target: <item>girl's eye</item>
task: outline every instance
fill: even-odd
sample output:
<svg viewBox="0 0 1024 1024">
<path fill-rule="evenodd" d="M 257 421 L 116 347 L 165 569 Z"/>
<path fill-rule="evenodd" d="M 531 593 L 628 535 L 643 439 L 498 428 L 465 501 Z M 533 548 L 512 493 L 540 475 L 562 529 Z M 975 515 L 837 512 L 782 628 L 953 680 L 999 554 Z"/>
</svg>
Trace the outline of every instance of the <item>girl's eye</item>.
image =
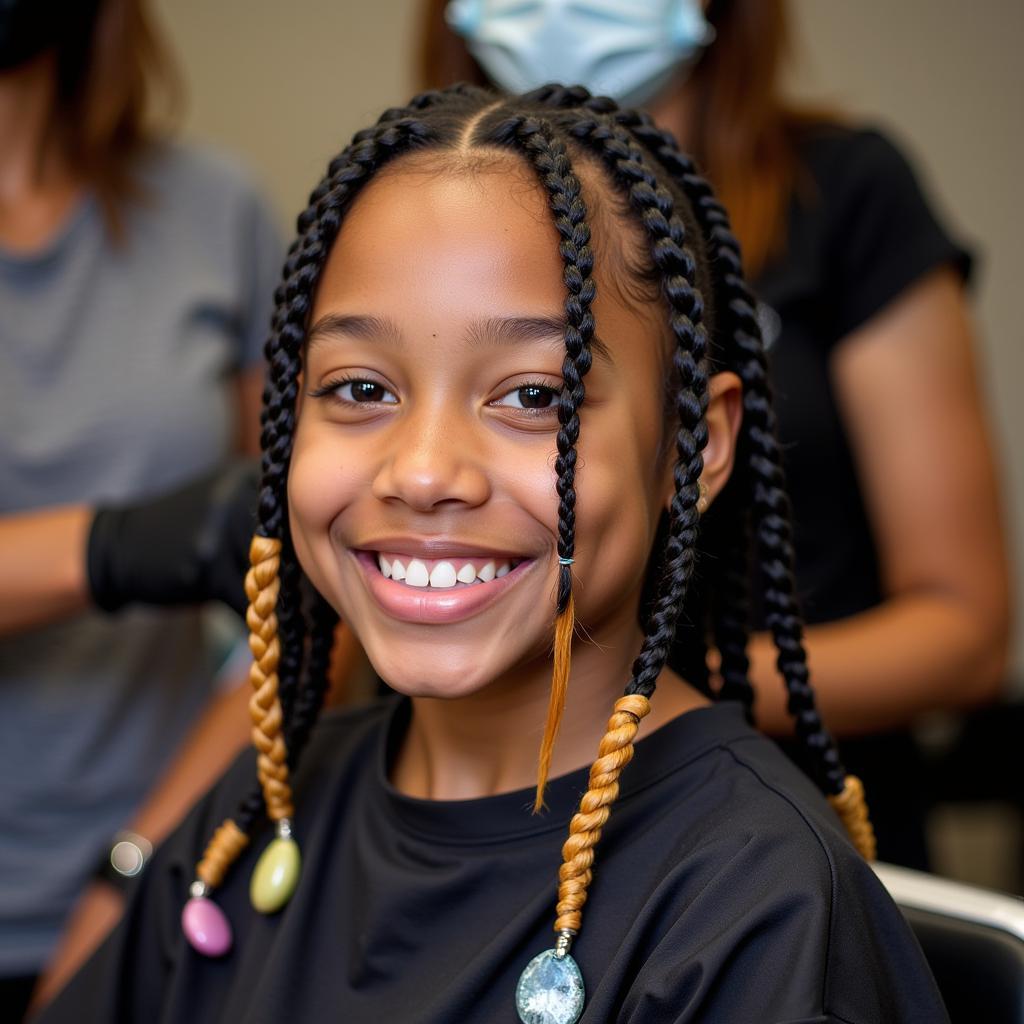
<svg viewBox="0 0 1024 1024">
<path fill-rule="evenodd" d="M 536 411 L 541 411 L 551 409 L 557 406 L 560 390 L 551 386 L 539 384 L 526 384 L 515 389 L 493 403 L 497 406 Z"/>
<path fill-rule="evenodd" d="M 314 397 L 322 397 L 331 396 L 344 403 L 359 404 L 397 404 L 397 397 L 383 385 L 373 380 L 359 379 L 330 381 L 313 393 Z"/>
</svg>

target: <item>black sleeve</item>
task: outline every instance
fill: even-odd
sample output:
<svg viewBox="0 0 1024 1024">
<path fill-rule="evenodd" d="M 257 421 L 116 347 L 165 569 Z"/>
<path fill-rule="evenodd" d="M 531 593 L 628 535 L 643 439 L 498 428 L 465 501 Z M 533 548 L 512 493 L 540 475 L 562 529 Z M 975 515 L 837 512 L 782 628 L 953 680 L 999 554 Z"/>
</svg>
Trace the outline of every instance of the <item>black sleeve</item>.
<svg viewBox="0 0 1024 1024">
<path fill-rule="evenodd" d="M 966 282 L 971 268 L 971 255 L 950 238 L 939 222 L 908 161 L 889 140 L 875 130 L 842 131 L 823 150 L 817 167 L 810 167 L 823 194 L 828 220 L 828 260 L 833 278 L 828 287 L 834 307 L 835 338 L 840 339 L 856 329 L 926 273 L 946 264 L 952 266 Z"/>
</svg>

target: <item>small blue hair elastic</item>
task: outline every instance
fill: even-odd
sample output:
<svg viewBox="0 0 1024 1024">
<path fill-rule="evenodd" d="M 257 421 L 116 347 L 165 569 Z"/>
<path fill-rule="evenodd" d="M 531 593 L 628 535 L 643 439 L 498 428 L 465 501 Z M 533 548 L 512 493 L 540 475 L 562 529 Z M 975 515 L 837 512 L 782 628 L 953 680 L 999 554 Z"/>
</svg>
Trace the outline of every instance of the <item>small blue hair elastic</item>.
<svg viewBox="0 0 1024 1024">
<path fill-rule="evenodd" d="M 559 557 L 558 561 L 560 565 L 564 565 L 568 566 L 574 564 L 574 558 L 567 558 Z"/>
</svg>

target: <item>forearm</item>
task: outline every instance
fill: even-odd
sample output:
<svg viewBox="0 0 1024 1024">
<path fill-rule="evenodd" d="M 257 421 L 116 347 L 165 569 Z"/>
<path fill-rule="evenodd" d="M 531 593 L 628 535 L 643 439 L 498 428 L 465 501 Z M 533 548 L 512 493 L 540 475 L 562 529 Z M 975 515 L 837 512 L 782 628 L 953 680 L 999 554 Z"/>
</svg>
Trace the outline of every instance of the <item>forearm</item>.
<svg viewBox="0 0 1024 1024">
<path fill-rule="evenodd" d="M 222 773 L 247 742 L 252 728 L 246 708 L 251 691 L 247 680 L 241 680 L 238 685 L 214 698 L 188 737 L 156 788 L 126 827 L 157 844 L 171 831 L 189 808 Z M 120 919 L 124 904 L 122 893 L 105 881 L 94 881 L 83 893 L 67 922 L 59 944 L 36 991 L 33 1005 L 37 1009 L 49 1001 L 67 982 Z"/>
<path fill-rule="evenodd" d="M 0 563 L 5 568 L 0 577 L 0 635 L 6 635 L 63 618 L 89 607 L 89 600 L 85 564 L 85 552 L 92 511 L 87 505 L 74 505 L 0 517 Z"/>
<path fill-rule="evenodd" d="M 948 596 L 928 593 L 896 596 L 871 609 L 841 621 L 808 627 L 805 638 L 812 681 L 826 725 L 838 736 L 860 734 L 902 727 L 926 711 L 967 707 L 994 698 L 1003 680 L 1007 653 L 1006 628 L 998 621 L 988 621 L 966 604 Z M 785 706 L 786 692 L 775 665 L 775 649 L 768 634 L 757 634 L 751 642 L 751 678 L 757 694 L 756 712 L 759 725 L 771 734 L 788 734 L 793 728 Z"/>
</svg>

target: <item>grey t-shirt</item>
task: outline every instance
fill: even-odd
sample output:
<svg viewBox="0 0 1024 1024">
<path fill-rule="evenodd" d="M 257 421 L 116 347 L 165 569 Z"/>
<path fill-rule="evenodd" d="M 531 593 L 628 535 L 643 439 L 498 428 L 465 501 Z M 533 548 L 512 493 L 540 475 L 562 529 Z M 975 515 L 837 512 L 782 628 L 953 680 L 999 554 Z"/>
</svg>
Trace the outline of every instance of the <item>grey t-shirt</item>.
<svg viewBox="0 0 1024 1024">
<path fill-rule="evenodd" d="M 220 156 L 170 145 L 152 151 L 137 168 L 144 195 L 126 209 L 123 241 L 110 238 L 96 198 L 87 196 L 57 237 L 42 250 L 27 255 L 0 250 L 0 514 L 69 502 L 121 500 L 158 492 L 212 465 L 229 453 L 237 420 L 232 376 L 260 359 L 282 250 L 269 211 L 245 176 Z M 50 951 L 66 913 L 114 831 L 126 821 L 153 782 L 208 694 L 214 666 L 199 610 L 133 611 L 110 617 L 92 613 L 0 640 L 0 977 L 38 971 Z"/>
</svg>

